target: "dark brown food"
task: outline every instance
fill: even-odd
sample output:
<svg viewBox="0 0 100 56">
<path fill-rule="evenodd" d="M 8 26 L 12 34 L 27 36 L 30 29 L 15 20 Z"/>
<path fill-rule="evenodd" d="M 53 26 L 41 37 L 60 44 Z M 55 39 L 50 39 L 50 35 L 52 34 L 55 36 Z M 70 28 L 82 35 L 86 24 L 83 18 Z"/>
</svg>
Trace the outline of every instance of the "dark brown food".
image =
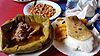
<svg viewBox="0 0 100 56">
<path fill-rule="evenodd" d="M 50 23 L 48 17 L 45 17 L 37 15 L 30 15 L 26 16 L 22 15 L 19 15 L 12 20 L 10 20 L 3 24 L 0 29 L 0 39 L 1 37 L 0 42 L 0 50 L 1 52 L 1 48 L 3 52 L 8 53 L 24 53 L 31 52 L 41 49 L 43 45 L 44 44 L 48 41 L 46 40 L 51 38 L 49 38 L 50 32 Z"/>
<path fill-rule="evenodd" d="M 33 29 L 26 24 L 27 23 L 21 22 L 17 25 L 17 28 L 14 35 L 12 39 L 16 39 L 16 41 L 19 41 L 25 39 L 27 37 L 28 37 L 29 34 L 32 30 Z"/>
</svg>

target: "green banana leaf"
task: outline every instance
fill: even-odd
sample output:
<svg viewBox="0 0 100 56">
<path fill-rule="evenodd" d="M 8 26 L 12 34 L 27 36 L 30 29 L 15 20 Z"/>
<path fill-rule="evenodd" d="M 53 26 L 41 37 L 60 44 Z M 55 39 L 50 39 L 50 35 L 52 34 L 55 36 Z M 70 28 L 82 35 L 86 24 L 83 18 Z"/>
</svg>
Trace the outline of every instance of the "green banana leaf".
<svg viewBox="0 0 100 56">
<path fill-rule="evenodd" d="M 0 28 L 0 51 L 2 51 L 6 53 L 26 53 L 35 51 L 42 48 L 43 44 L 46 42 L 49 37 L 50 33 L 50 22 L 48 17 L 45 17 L 37 15 L 17 15 L 16 17 L 11 20 L 8 21 L 3 24 Z M 38 34 L 39 36 L 37 37 L 40 37 L 36 40 L 34 40 L 31 35 L 27 37 L 31 37 L 32 38 L 30 38 L 26 40 L 21 41 L 17 43 L 16 41 L 10 39 L 13 37 L 13 36 L 19 22 L 24 22 L 28 24 L 28 25 L 33 27 L 35 31 L 38 31 L 38 27 L 41 27 L 42 29 L 42 34 Z"/>
</svg>

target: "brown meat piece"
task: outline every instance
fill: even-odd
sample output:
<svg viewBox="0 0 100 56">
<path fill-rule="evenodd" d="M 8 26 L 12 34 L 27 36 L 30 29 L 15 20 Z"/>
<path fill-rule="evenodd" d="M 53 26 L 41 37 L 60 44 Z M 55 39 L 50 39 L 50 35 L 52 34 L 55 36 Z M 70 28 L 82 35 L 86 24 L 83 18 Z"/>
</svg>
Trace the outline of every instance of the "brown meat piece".
<svg viewBox="0 0 100 56">
<path fill-rule="evenodd" d="M 32 28 L 27 25 L 26 23 L 21 22 L 17 25 L 18 27 L 15 32 L 14 37 L 11 39 L 16 39 L 16 41 L 19 41 L 25 39 L 29 34 L 30 31 L 31 33 Z"/>
</svg>

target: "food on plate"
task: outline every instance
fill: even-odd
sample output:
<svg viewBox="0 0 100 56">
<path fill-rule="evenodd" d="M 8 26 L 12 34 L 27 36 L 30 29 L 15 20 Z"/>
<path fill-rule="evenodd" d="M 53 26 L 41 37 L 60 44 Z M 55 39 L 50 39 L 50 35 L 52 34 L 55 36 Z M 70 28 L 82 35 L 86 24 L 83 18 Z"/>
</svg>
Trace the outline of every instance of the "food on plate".
<svg viewBox="0 0 100 56">
<path fill-rule="evenodd" d="M 50 22 L 48 18 L 49 17 L 45 17 L 37 15 L 19 15 L 17 16 L 11 20 L 10 20 L 3 24 L 0 28 L 0 51 L 2 51 L 6 53 L 21 53 L 34 52 L 34 51 L 42 49 L 44 44 L 48 42 L 48 39 L 49 41 L 51 37 L 49 37 L 50 35 L 51 30 L 50 26 Z"/>
<path fill-rule="evenodd" d="M 64 18 L 57 18 L 55 22 L 55 39 L 58 41 L 63 41 L 67 36 L 67 32 L 65 31 L 67 31 L 66 27 L 66 23 Z"/>
<path fill-rule="evenodd" d="M 92 34 L 90 30 L 88 29 L 87 28 L 76 16 L 71 16 L 73 17 L 68 17 L 66 21 L 67 21 L 67 27 L 68 25 L 67 30 L 68 28 L 67 33 L 68 35 L 74 37 L 76 39 L 81 40 L 85 40 L 93 36 L 92 35 Z M 73 33 L 73 34 L 72 35 L 72 33 Z M 80 34 L 79 35 L 79 33 L 80 33 Z"/>
<path fill-rule="evenodd" d="M 58 40 L 54 43 L 59 42 L 57 43 L 61 43 L 57 45 L 56 47 L 60 45 L 61 44 L 61 46 L 64 45 L 63 47 L 67 46 L 65 47 L 69 49 L 67 50 L 79 51 L 86 52 L 90 52 L 94 50 L 95 50 L 95 49 L 98 45 L 99 43 L 98 38 L 95 37 L 95 34 L 94 36 L 91 30 L 90 30 L 85 26 L 87 22 L 87 20 L 81 20 L 77 18 L 79 17 L 75 16 L 69 16 L 71 17 L 62 18 L 58 18 L 52 23 L 54 24 L 52 24 L 55 30 L 55 39 Z"/>
<path fill-rule="evenodd" d="M 67 30 L 66 26 L 67 28 L 65 17 L 60 18 L 62 17 L 58 17 L 55 21 L 55 28 L 54 26 L 55 30 L 55 40 L 60 41 L 60 42 L 64 40 L 66 37 L 67 39 Z M 81 22 L 85 24 L 86 24 L 87 21 L 84 19 L 80 19 Z"/>
<path fill-rule="evenodd" d="M 41 4 L 36 4 L 36 5 L 31 7 L 29 11 L 30 14 L 40 15 L 49 17 L 49 18 L 53 16 L 56 12 L 54 8 L 52 6 L 45 4 L 43 4 L 39 3 Z"/>
<path fill-rule="evenodd" d="M 67 31 L 67 38 L 64 40 L 65 44 L 73 50 L 79 50 L 85 52 L 91 52 L 94 48 L 94 39 L 93 35 L 91 31 L 87 29 L 87 27 L 79 20 L 77 16 L 71 16 L 66 19 Z"/>
</svg>

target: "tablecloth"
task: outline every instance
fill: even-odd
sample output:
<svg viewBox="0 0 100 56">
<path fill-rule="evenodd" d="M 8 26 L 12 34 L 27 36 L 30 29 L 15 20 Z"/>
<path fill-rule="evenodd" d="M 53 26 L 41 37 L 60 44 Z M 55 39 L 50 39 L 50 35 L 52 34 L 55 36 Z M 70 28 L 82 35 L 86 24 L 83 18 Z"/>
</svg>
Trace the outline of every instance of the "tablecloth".
<svg viewBox="0 0 100 56">
<path fill-rule="evenodd" d="M 23 14 L 23 10 L 24 6 L 28 3 L 19 3 L 15 2 L 12 0 L 0 0 L 0 25 L 4 23 L 6 21 L 13 18 L 14 17 L 18 14 Z M 51 46 L 51 48 L 39 56 L 68 56 L 66 55 L 65 55 L 59 51 L 53 46 Z M 62 11 L 66 10 L 65 9 L 65 4 L 60 3 L 58 4 L 62 7 Z M 1 52 L 0 51 L 0 56 L 8 56 L 8 55 Z M 100 52 L 97 52 L 99 53 L 94 56 L 100 56 Z"/>
</svg>

